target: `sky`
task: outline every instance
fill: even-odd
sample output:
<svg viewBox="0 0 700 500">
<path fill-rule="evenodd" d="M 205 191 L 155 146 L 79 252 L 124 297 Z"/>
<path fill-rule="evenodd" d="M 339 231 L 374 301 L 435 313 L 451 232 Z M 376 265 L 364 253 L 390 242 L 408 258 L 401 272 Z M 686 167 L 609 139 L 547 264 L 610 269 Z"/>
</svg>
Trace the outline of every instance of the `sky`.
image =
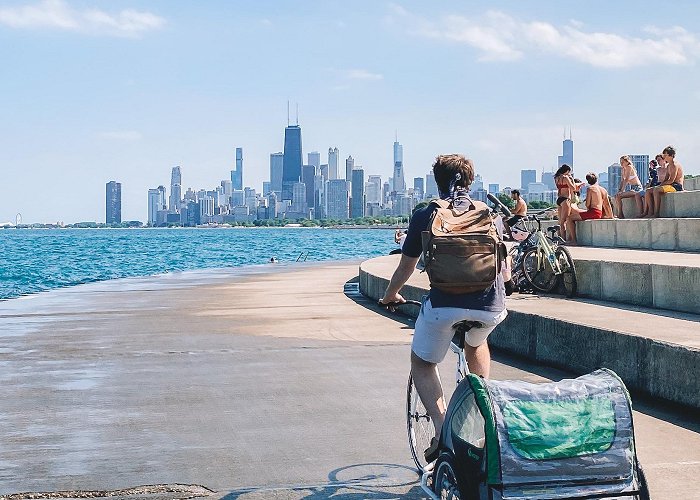
<svg viewBox="0 0 700 500">
<path fill-rule="evenodd" d="M 696 160 L 700 155 L 700 3 L 693 0 L 662 1 L 455 1 L 303 0 L 296 1 L 64 0 L 1 0 L 0 5 L 0 223 L 14 220 L 20 212 L 25 223 L 105 221 L 105 184 L 112 179 L 122 183 L 122 220 L 147 219 L 147 190 L 162 184 L 169 188 L 171 167 L 182 166 L 183 187 L 214 189 L 234 168 L 236 146 L 244 150 L 244 185 L 260 190 L 269 176 L 269 154 L 282 150 L 289 100 L 294 123 L 298 103 L 304 153 L 318 150 L 325 164 L 329 147 L 339 147 L 341 160 L 351 154 L 368 175 L 391 176 L 394 135 L 403 145 L 407 185 L 417 176 L 425 176 L 437 154 L 461 153 L 471 158 L 485 182 L 518 187 L 521 169 L 551 170 L 556 167 L 565 128 L 572 128 L 575 173 L 601 172 L 625 154 L 655 154 L 672 143 L 687 173 L 700 173 Z"/>
</svg>

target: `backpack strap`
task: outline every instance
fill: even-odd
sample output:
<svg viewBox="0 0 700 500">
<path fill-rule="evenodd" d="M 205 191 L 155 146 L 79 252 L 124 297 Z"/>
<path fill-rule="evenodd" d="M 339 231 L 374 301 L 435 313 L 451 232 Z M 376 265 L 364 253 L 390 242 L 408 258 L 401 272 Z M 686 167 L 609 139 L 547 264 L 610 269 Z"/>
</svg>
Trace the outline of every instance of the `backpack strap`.
<svg viewBox="0 0 700 500">
<path fill-rule="evenodd" d="M 470 197 L 466 196 L 467 200 L 469 201 L 470 205 L 466 210 L 457 210 L 454 206 L 454 200 L 446 200 L 438 198 L 431 201 L 434 204 L 441 208 L 446 209 L 450 209 L 456 213 L 462 214 L 468 211 L 476 209 L 477 207 L 476 203 Z"/>
</svg>

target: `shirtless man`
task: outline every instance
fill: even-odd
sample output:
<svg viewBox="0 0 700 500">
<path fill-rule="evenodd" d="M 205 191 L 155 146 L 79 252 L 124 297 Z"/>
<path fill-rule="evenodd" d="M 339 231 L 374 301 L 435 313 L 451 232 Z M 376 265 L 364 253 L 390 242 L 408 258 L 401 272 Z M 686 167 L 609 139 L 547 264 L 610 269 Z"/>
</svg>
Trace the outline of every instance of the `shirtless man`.
<svg viewBox="0 0 700 500">
<path fill-rule="evenodd" d="M 667 193 L 683 191 L 683 184 L 684 174 L 682 166 L 679 162 L 675 161 L 675 156 L 676 152 L 674 146 L 667 146 L 662 153 L 663 160 L 666 162 L 666 174 L 664 179 L 660 179 L 660 184 L 654 190 L 652 196 L 654 204 L 653 207 L 653 212 L 648 215 L 651 217 L 659 217 L 660 213 L 661 197 Z"/>
<path fill-rule="evenodd" d="M 643 196 L 644 200 L 644 208 L 641 217 L 651 217 L 654 213 L 654 202 L 653 197 L 655 189 L 665 177 L 667 172 L 667 167 L 662 155 L 658 153 L 653 161 L 650 162 L 650 172 L 648 185 L 647 185 Z"/>
<path fill-rule="evenodd" d="M 585 203 L 588 210 L 584 211 L 572 206 L 570 215 L 566 222 L 567 226 L 567 234 L 569 237 L 568 243 L 575 245 L 577 244 L 575 222 L 582 220 L 588 220 L 606 218 L 613 218 L 613 213 L 607 191 L 597 183 L 598 179 L 596 173 L 590 172 L 586 175 L 586 179 L 589 185 L 587 191 Z"/>
<path fill-rule="evenodd" d="M 520 191 L 514 188 L 511 193 L 511 199 L 515 202 L 515 206 L 512 212 L 512 217 L 506 221 L 507 226 L 509 230 L 514 225 L 519 221 L 523 219 L 527 214 L 527 205 L 525 201 L 521 198 Z"/>
</svg>

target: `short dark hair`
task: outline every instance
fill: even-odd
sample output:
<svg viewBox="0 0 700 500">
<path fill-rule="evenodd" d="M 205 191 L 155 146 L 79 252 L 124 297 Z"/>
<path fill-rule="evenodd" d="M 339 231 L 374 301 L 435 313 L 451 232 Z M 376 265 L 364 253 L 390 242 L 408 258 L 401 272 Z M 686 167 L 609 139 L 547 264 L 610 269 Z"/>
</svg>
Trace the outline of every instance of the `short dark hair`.
<svg viewBox="0 0 700 500">
<path fill-rule="evenodd" d="M 441 194 L 446 194 L 450 191 L 450 186 L 454 181 L 454 187 L 459 187 L 468 189 L 474 179 L 474 166 L 472 161 L 464 156 L 459 154 L 452 154 L 448 155 L 439 155 L 436 159 L 432 167 L 436 183 Z M 459 173 L 459 180 L 457 178 Z"/>
<path fill-rule="evenodd" d="M 588 172 L 585 177 L 589 185 L 593 185 L 597 183 L 598 179 L 598 176 L 593 172 Z"/>
<path fill-rule="evenodd" d="M 661 154 L 657 154 L 655 157 L 656 160 L 662 159 L 663 161 L 663 155 L 660 153 Z"/>
<path fill-rule="evenodd" d="M 663 149 L 662 155 L 663 154 L 668 155 L 674 158 L 675 158 L 676 151 L 674 147 L 670 145 Z"/>
<path fill-rule="evenodd" d="M 569 165 L 565 164 L 564 164 L 556 171 L 554 176 L 557 177 L 571 171 L 571 167 Z"/>
<path fill-rule="evenodd" d="M 657 163 L 656 159 L 652 159 L 651 161 L 650 159 L 649 165 L 653 167 L 657 167 L 658 165 L 658 161 Z"/>
<path fill-rule="evenodd" d="M 518 196 L 519 198 L 521 194 L 519 190 L 517 189 L 513 189 L 511 192 L 511 194 L 514 194 Z"/>
</svg>

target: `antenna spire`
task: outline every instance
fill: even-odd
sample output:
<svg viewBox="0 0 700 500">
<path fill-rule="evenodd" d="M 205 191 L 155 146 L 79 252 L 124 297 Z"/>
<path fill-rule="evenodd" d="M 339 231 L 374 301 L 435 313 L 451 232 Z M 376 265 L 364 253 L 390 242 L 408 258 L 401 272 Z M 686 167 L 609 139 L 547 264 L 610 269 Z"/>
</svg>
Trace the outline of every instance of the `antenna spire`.
<svg viewBox="0 0 700 500">
<path fill-rule="evenodd" d="M 296 106 L 296 124 L 298 127 L 299 123 L 299 106 L 297 101 Z"/>
<path fill-rule="evenodd" d="M 290 103 L 288 99 L 287 104 L 287 124 L 288 128 L 290 124 L 290 108 L 289 110 Z"/>
</svg>

